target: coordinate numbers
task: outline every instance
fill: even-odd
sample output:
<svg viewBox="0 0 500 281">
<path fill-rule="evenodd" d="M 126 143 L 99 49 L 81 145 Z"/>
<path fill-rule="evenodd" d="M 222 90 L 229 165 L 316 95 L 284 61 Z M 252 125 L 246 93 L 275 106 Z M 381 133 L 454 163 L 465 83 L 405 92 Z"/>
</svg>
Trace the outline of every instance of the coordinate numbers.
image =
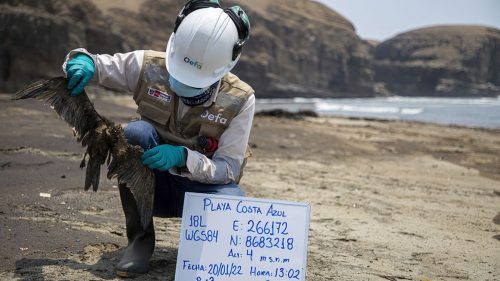
<svg viewBox="0 0 500 281">
<path fill-rule="evenodd" d="M 287 222 L 274 222 L 276 221 L 268 222 L 258 221 L 256 222 L 252 220 L 248 220 L 248 225 L 249 227 L 247 231 L 249 232 L 253 232 L 258 234 L 275 235 L 288 235 L 288 234 L 287 230 L 288 226 Z"/>
<path fill-rule="evenodd" d="M 247 248 L 272 248 L 292 250 L 294 246 L 294 239 L 292 238 L 285 238 L 257 236 L 247 236 L 245 244 Z"/>
</svg>

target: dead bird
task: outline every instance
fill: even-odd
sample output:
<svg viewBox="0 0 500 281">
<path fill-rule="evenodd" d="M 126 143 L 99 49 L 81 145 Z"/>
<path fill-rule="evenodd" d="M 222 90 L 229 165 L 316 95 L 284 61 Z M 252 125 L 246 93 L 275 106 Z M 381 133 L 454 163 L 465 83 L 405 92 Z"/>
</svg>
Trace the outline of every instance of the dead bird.
<svg viewBox="0 0 500 281">
<path fill-rule="evenodd" d="M 78 141 L 87 149 L 80 165 L 82 169 L 86 166 L 86 174 L 84 188 L 86 192 L 92 185 L 93 191 L 97 191 L 99 184 L 101 164 L 107 163 L 108 168 L 107 179 L 117 178 L 118 184 L 124 184 L 130 189 L 134 197 L 141 218 L 141 222 L 144 229 L 148 226 L 152 216 L 155 183 L 154 174 L 150 169 L 142 164 L 141 157 L 144 151 L 141 147 L 128 144 L 124 134 L 123 128 L 96 112 L 95 108 L 85 92 L 77 96 L 72 96 L 67 88 L 68 80 L 62 77 L 36 82 L 17 92 L 12 99 L 17 100 L 32 98 L 40 100 L 50 105 L 62 119 L 72 126 Z M 88 164 L 85 163 L 88 155 Z"/>
</svg>

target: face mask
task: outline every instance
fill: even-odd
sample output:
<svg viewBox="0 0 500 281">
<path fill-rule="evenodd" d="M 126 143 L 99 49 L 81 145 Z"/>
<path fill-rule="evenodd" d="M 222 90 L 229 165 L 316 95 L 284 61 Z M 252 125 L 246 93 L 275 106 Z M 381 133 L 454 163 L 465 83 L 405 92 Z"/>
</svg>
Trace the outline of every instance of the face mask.
<svg viewBox="0 0 500 281">
<path fill-rule="evenodd" d="M 178 81 L 171 76 L 170 75 L 169 80 L 171 90 L 175 92 L 178 96 L 183 97 L 193 97 L 198 96 L 204 93 L 208 88 L 209 87 L 203 88 L 194 88 L 186 85 Z"/>
</svg>

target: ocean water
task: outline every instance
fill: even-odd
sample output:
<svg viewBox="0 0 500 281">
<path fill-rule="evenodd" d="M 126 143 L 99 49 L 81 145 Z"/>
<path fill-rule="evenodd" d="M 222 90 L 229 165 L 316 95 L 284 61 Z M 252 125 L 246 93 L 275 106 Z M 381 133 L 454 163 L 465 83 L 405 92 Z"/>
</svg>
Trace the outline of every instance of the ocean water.
<svg viewBox="0 0 500 281">
<path fill-rule="evenodd" d="M 368 118 L 402 120 L 409 120 L 451 125 L 458 125 L 471 127 L 494 128 L 500 128 L 500 97 L 496 98 L 438 98 L 416 97 L 386 97 L 380 98 L 338 99 L 308 99 L 304 98 L 284 99 L 257 99 L 256 104 L 256 111 L 276 109 L 282 109 L 294 112 L 302 110 L 312 110 L 322 115 L 333 116 L 363 117 Z"/>
</svg>

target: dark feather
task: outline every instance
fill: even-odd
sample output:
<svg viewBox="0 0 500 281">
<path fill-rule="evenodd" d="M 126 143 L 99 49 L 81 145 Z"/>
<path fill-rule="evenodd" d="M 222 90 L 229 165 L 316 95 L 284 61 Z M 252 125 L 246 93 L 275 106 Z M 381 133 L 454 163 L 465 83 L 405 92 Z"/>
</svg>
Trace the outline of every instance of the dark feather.
<svg viewBox="0 0 500 281">
<path fill-rule="evenodd" d="M 67 78 L 60 77 L 34 83 L 14 95 L 14 100 L 33 98 L 40 100 L 50 105 L 61 118 L 74 127 L 77 139 L 86 149 L 85 155 L 80 165 L 82 169 L 86 166 L 85 191 L 91 187 L 97 192 L 100 178 L 100 167 L 108 160 L 108 178 L 117 178 L 119 184 L 126 184 L 134 196 L 144 229 L 151 221 L 154 199 L 154 175 L 151 170 L 143 165 L 140 158 L 143 152 L 142 148 L 128 144 L 121 126 L 114 123 L 97 113 L 85 92 L 73 98 L 67 88 Z M 85 159 L 88 154 L 87 165 Z"/>
<path fill-rule="evenodd" d="M 38 82 L 32 84 L 26 88 L 16 93 L 13 99 L 21 99 L 34 98 L 48 103 L 56 112 L 59 116 L 73 127 L 74 127 L 79 136 L 84 136 L 88 131 L 96 126 L 100 122 L 104 120 L 95 110 L 92 104 L 85 93 L 76 97 L 72 97 L 66 87 L 67 83 L 67 79 L 62 77 L 52 79 Z"/>
<path fill-rule="evenodd" d="M 108 178 L 117 177 L 119 184 L 126 184 L 130 189 L 136 201 L 136 203 L 141 219 L 145 218 L 142 222 L 145 229 L 150 221 L 147 219 L 152 217 L 154 198 L 155 179 L 152 171 L 147 167 L 142 164 L 141 158 L 143 151 L 141 147 L 128 145 L 116 145 L 114 148 L 112 160 L 108 167 Z M 115 133 L 113 135 L 118 136 L 117 143 L 126 142 L 125 136 L 120 125 L 116 125 L 114 128 Z M 125 150 L 121 149 L 126 146 Z"/>
</svg>

